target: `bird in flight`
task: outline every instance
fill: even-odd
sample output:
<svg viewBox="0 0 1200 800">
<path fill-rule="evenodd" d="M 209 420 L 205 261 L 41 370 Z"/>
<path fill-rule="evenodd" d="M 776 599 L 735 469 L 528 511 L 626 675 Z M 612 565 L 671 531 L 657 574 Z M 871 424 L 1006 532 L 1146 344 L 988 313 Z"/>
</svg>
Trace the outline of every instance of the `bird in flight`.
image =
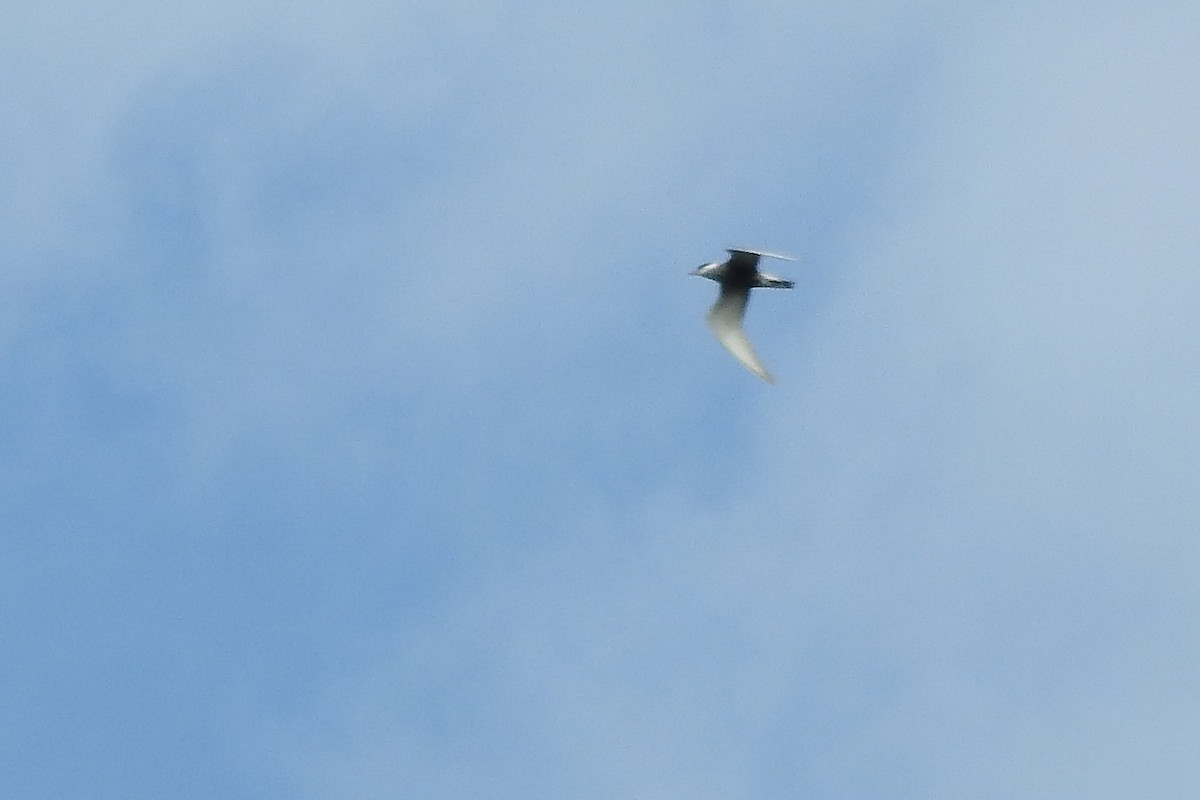
<svg viewBox="0 0 1200 800">
<path fill-rule="evenodd" d="M 760 362 L 743 329 L 742 324 L 751 288 L 793 288 L 794 282 L 759 271 L 758 263 L 762 256 L 794 261 L 790 257 L 764 252 L 740 249 L 729 249 L 730 258 L 724 262 L 706 263 L 689 274 L 711 279 L 721 285 L 717 300 L 707 313 L 706 318 L 710 328 L 719 342 L 750 371 L 769 383 L 774 383 L 773 377 Z"/>
</svg>

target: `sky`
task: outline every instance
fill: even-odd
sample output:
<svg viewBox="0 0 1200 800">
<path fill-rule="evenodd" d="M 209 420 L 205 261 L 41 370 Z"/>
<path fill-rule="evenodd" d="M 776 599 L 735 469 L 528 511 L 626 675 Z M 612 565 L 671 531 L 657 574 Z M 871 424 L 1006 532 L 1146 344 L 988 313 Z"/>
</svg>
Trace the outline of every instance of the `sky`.
<svg viewBox="0 0 1200 800">
<path fill-rule="evenodd" d="M 1176 798 L 1200 795 L 1200 224 L 1200 8 L 1194 3 L 611 2 L 600 10 L 546 2 L 63 2 L 7 8 L 0 48 L 0 639 L 0 794 L 7 798 L 953 798 Z M 702 320 L 716 287 L 686 274 L 730 247 L 764 248 L 798 257 L 771 270 L 796 282 L 793 292 L 755 292 L 746 328 L 778 385 L 760 383 L 713 341 Z"/>
</svg>

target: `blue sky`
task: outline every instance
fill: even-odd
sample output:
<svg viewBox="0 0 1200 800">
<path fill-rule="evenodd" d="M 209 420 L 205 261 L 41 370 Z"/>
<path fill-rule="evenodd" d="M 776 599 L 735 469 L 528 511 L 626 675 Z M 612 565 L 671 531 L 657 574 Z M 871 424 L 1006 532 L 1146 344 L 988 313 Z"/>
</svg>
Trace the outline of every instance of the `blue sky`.
<svg viewBox="0 0 1200 800">
<path fill-rule="evenodd" d="M 0 793 L 9 798 L 732 798 L 1187 797 L 1200 793 L 1200 403 L 1199 50 L 1195 3 L 915 4 L 619 3 L 594 12 L 538 3 L 62 4 L 12 8 L 0 33 L 0 410 L 0 763 Z M 730 246 L 764 247 L 801 258 L 778 269 L 797 289 L 756 296 L 747 327 L 779 385 L 760 384 L 713 342 L 702 321 L 715 287 L 685 274 Z"/>
</svg>

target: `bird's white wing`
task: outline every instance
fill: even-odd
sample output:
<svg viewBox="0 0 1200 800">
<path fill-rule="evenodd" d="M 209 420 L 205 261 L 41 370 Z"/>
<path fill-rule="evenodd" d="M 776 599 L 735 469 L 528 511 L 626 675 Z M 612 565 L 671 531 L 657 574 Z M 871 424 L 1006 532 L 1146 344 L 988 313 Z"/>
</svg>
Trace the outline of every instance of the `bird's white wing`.
<svg viewBox="0 0 1200 800">
<path fill-rule="evenodd" d="M 754 250 L 739 248 L 730 248 L 725 251 L 732 255 L 741 254 L 757 257 L 767 257 L 787 261 L 795 262 L 797 259 L 789 256 L 771 252 Z"/>
<path fill-rule="evenodd" d="M 758 359 L 742 327 L 742 321 L 749 298 L 749 288 L 722 288 L 717 301 L 707 313 L 706 318 L 710 328 L 719 342 L 749 370 L 769 383 L 774 383 L 774 379 Z"/>
</svg>

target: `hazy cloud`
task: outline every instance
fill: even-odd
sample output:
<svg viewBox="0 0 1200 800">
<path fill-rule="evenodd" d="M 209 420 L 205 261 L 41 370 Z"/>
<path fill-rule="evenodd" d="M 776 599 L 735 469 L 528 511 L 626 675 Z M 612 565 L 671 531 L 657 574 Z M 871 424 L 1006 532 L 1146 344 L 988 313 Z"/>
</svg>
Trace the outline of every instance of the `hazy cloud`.
<svg viewBox="0 0 1200 800">
<path fill-rule="evenodd" d="M 1197 337 L 1194 211 L 1200 188 L 1194 11 L 1188 6 L 982 9 L 861 3 L 833 11 L 781 4 L 515 10 L 496 4 L 289 7 L 24 9 L 1 36 L 7 118 L 0 123 L 0 238 L 9 254 L 0 327 L 3 559 L 7 757 L 9 794 L 290 796 L 733 797 L 1185 796 L 1194 786 L 1196 610 Z M 703 330 L 711 290 L 684 273 L 734 243 L 794 252 L 797 292 L 756 299 L 752 334 L 781 383 L 773 392 L 750 382 Z"/>
</svg>

